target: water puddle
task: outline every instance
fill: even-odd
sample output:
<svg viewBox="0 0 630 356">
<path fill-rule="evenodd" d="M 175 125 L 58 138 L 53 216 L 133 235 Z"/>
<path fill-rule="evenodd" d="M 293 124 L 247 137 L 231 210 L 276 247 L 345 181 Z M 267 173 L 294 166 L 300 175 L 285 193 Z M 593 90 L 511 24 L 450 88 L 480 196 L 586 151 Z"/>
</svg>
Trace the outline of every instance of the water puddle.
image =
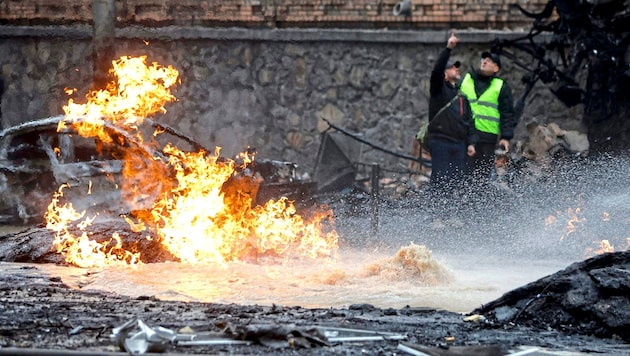
<svg viewBox="0 0 630 356">
<path fill-rule="evenodd" d="M 414 251 L 422 246 L 410 245 L 392 253 L 354 250 L 341 252 L 338 261 L 297 261 L 264 265 L 241 262 L 231 262 L 224 265 L 197 265 L 178 263 L 166 263 L 146 264 L 135 267 L 108 267 L 92 270 L 52 265 L 36 265 L 37 269 L 50 276 L 60 277 L 64 283 L 74 288 L 91 291 L 103 291 L 132 297 L 151 296 L 162 300 L 222 303 L 297 306 L 312 308 L 341 308 L 360 303 L 369 303 L 380 308 L 429 307 L 457 312 L 467 312 L 499 297 L 506 292 L 566 267 L 566 262 L 544 260 L 507 263 L 503 258 L 473 258 L 463 255 L 447 255 L 433 256 L 430 251 Z M 3 264 L 3 269 L 14 268 L 20 264 Z M 408 258 L 400 259 L 401 250 Z"/>
</svg>

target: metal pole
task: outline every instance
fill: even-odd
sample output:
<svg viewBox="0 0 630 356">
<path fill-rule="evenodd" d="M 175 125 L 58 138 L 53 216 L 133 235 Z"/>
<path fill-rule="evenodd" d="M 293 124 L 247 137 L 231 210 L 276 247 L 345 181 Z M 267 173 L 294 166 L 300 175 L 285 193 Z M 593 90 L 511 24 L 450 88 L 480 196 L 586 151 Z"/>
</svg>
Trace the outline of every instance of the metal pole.
<svg viewBox="0 0 630 356">
<path fill-rule="evenodd" d="M 380 168 L 378 164 L 374 163 L 373 162 L 371 172 L 371 229 L 372 237 L 376 237 L 378 231 L 379 199 L 379 184 Z"/>
<path fill-rule="evenodd" d="M 108 81 L 108 74 L 111 67 L 115 52 L 114 52 L 116 9 L 114 0 L 93 0 L 92 4 L 93 10 L 93 50 L 92 54 L 93 60 L 93 88 L 105 88 Z"/>
</svg>

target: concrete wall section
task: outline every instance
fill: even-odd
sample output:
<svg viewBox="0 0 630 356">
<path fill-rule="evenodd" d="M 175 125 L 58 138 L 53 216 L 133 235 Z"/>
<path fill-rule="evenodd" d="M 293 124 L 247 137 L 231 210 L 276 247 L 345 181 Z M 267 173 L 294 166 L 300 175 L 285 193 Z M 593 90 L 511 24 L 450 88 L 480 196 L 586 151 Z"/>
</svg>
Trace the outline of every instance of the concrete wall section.
<svg viewBox="0 0 630 356">
<path fill-rule="evenodd" d="M 303 170 L 310 171 L 314 165 L 321 132 L 328 128 L 323 119 L 362 135 L 367 140 L 388 149 L 407 153 L 421 120 L 426 120 L 428 101 L 428 80 L 434 61 L 445 44 L 446 32 L 371 31 L 241 30 L 222 32 L 213 29 L 173 28 L 157 30 L 118 31 L 115 47 L 116 55 L 147 56 L 147 61 L 175 67 L 180 72 L 181 84 L 173 89 L 178 101 L 167 105 L 167 112 L 153 119 L 168 124 L 193 137 L 208 147 L 220 146 L 224 155 L 230 157 L 250 146 L 258 149 L 259 157 L 297 162 Z M 92 80 L 91 45 L 88 28 L 61 29 L 0 27 L 0 69 L 5 82 L 5 92 L 2 98 L 2 126 L 6 126 L 59 114 L 69 98 L 63 89 L 76 87 L 75 102 L 83 102 Z M 523 119 L 558 120 L 572 116 L 545 87 L 535 89 L 534 101 L 528 101 Z M 478 66 L 480 53 L 489 47 L 488 39 L 498 34 L 472 31 L 460 33 L 461 42 L 453 54 L 468 69 Z M 365 163 L 377 162 L 392 169 L 405 168 L 408 162 L 366 147 L 362 159 Z M 521 92 L 523 71 L 505 60 L 501 74 L 513 85 L 516 98 Z"/>
</svg>

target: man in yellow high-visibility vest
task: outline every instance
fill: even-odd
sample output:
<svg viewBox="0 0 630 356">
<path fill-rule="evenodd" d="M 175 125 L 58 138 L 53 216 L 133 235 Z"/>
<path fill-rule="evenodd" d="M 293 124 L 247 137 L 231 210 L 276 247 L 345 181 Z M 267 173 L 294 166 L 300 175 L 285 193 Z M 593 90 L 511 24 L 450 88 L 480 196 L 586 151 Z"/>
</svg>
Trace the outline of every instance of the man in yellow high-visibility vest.
<svg viewBox="0 0 630 356">
<path fill-rule="evenodd" d="M 499 53 L 483 52 L 479 69 L 466 74 L 461 82 L 460 89 L 468 99 L 473 114 L 473 118 L 479 139 L 475 147 L 477 152 L 469 160 L 472 171 L 472 176 L 475 182 L 482 180 L 482 183 L 488 181 L 494 169 L 495 155 L 495 149 L 499 147 L 506 152 L 510 149 L 510 141 L 514 135 L 514 129 L 517 123 L 513 103 L 513 97 L 511 88 L 507 82 L 497 76 L 497 74 L 501 68 L 501 62 Z"/>
</svg>

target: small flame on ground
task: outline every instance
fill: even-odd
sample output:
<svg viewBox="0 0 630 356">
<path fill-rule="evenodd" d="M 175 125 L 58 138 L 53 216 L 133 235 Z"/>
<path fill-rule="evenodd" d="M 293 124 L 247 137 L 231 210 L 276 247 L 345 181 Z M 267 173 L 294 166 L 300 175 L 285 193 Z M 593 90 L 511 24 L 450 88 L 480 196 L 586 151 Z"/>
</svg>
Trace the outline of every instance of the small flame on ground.
<svg viewBox="0 0 630 356">
<path fill-rule="evenodd" d="M 580 208 L 567 208 L 566 215 L 568 218 L 567 223 L 564 230 L 565 231 L 559 240 L 565 240 L 570 235 L 574 233 L 578 230 L 580 224 L 586 222 L 586 218 L 581 218 L 580 215 L 582 212 Z M 608 239 L 602 239 L 602 240 L 592 242 L 598 246 L 597 248 L 590 247 L 586 248 L 586 255 L 589 256 L 611 252 L 615 252 L 615 247 Z M 562 212 L 557 212 L 558 217 L 551 215 L 545 219 L 545 226 L 548 227 L 555 224 L 563 214 Z M 610 214 L 607 212 L 602 212 L 602 221 L 606 222 L 610 222 Z M 630 238 L 626 238 L 627 244 L 626 249 L 630 249 Z M 618 248 L 624 248 L 619 246 L 618 246 Z"/>
<path fill-rule="evenodd" d="M 601 240 L 599 243 L 599 247 L 598 249 L 594 249 L 590 248 L 587 250 L 587 255 L 597 255 L 606 253 L 615 252 L 615 248 L 614 247 L 609 241 L 610 240 Z"/>
<path fill-rule="evenodd" d="M 580 224 L 586 222 L 586 218 L 580 218 L 581 210 L 579 207 L 574 209 L 572 208 L 568 208 L 566 214 L 568 218 L 563 234 L 560 238 L 560 240 L 564 240 L 566 238 L 570 235 L 576 232 Z M 548 227 L 554 225 L 558 220 L 559 216 L 566 215 L 561 212 L 557 212 L 558 217 L 551 215 L 548 216 L 545 220 L 545 226 Z"/>
<path fill-rule="evenodd" d="M 560 239 L 562 239 L 569 236 L 570 234 L 574 233 L 577 229 L 577 228 L 576 224 L 580 224 L 586 221 L 586 219 L 584 218 L 580 218 L 579 215 L 581 212 L 580 208 L 577 208 L 573 211 L 570 207 L 567 212 L 567 213 L 570 217 L 571 218 L 567 221 L 567 225 L 565 231 L 566 231 L 565 235 Z"/>
</svg>

